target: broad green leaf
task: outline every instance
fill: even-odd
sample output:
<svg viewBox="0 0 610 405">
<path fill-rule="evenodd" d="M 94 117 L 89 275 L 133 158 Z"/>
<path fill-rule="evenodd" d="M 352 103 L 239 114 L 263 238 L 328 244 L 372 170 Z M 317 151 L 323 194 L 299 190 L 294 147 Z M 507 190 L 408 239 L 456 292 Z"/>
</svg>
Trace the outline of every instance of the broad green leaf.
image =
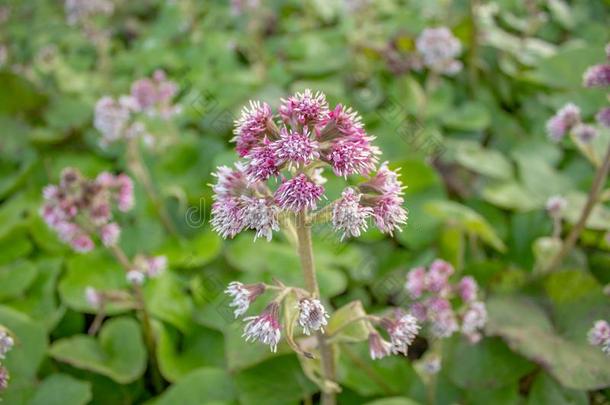
<svg viewBox="0 0 610 405">
<path fill-rule="evenodd" d="M 401 397 L 391 397 L 389 398 L 385 398 L 372 401 L 366 403 L 365 405 L 417 405 L 421 403 L 409 398 Z"/>
<path fill-rule="evenodd" d="M 0 267 L 0 300 L 5 301 L 8 299 L 15 298 L 23 293 L 34 281 L 37 275 L 36 267 L 29 261 L 19 260 L 10 265 L 5 265 Z"/>
<path fill-rule="evenodd" d="M 585 405 L 589 403 L 586 392 L 562 387 L 559 383 L 546 373 L 539 373 L 536 377 L 532 385 L 527 404 L 529 405 L 542 404 L 567 405 Z"/>
<path fill-rule="evenodd" d="M 532 302 L 522 298 L 512 297 L 494 297 L 487 301 L 489 320 L 486 328 L 487 334 L 500 336 L 505 339 L 512 349 L 533 361 L 537 363 L 558 380 L 566 388 L 585 390 L 599 389 L 610 385 L 610 364 L 600 353 L 599 349 L 585 342 L 575 342 L 562 337 L 556 332 L 547 315 L 542 309 Z M 583 336 L 587 332 L 583 330 Z"/>
<path fill-rule="evenodd" d="M 484 129 L 489 126 L 491 120 L 490 115 L 484 104 L 474 102 L 470 102 L 464 104 L 457 108 L 451 110 L 442 116 L 442 120 L 445 126 L 450 127 L 448 128 L 464 131 L 479 131 Z"/>
<path fill-rule="evenodd" d="M 488 202 L 502 208 L 520 211 L 528 211 L 538 207 L 539 205 L 532 194 L 523 186 L 520 183 L 513 181 L 488 184 L 482 191 L 482 197 Z"/>
<path fill-rule="evenodd" d="M 81 381 L 73 377 L 66 374 L 53 374 L 45 379 L 38 387 L 35 394 L 30 403 L 32 405 L 84 405 L 90 402 L 92 398 L 91 386 L 89 382 Z"/>
<path fill-rule="evenodd" d="M 356 342 L 368 339 L 369 330 L 364 319 L 366 313 L 360 301 L 353 301 L 336 310 L 330 317 L 326 331 L 327 335 L 333 336 L 333 342 Z"/>
<path fill-rule="evenodd" d="M 144 294 L 147 307 L 150 312 L 153 316 L 171 324 L 183 332 L 188 332 L 192 317 L 193 306 L 185 287 L 181 285 L 179 279 L 171 271 L 167 271 L 158 277 L 153 279 L 149 279 L 144 287 Z"/>
<path fill-rule="evenodd" d="M 475 172 L 493 178 L 507 180 L 513 178 L 513 169 L 510 162 L 501 152 L 483 147 L 477 142 L 467 141 L 457 141 L 453 143 L 455 150 L 455 158 L 458 163 L 467 168 Z"/>
<path fill-rule="evenodd" d="M 50 355 L 57 360 L 73 366 L 98 373 L 124 384 L 132 382 L 139 378 L 144 372 L 146 365 L 146 352 L 138 323 L 130 318 L 122 317 L 108 320 L 103 325 L 98 338 L 86 335 L 77 335 L 55 341 L 49 351 Z"/>
<path fill-rule="evenodd" d="M 200 368 L 184 376 L 162 394 L 154 403 L 154 405 L 171 405 L 175 404 L 186 405 L 208 405 L 224 403 L 233 403 L 236 398 L 236 392 L 232 378 L 225 370 L 214 368 Z M 265 402 L 264 398 L 260 398 Z"/>
<path fill-rule="evenodd" d="M 456 202 L 439 200 L 428 202 L 424 207 L 426 212 L 450 224 L 455 224 L 461 226 L 467 232 L 477 236 L 492 247 L 501 252 L 505 251 L 506 247 L 502 241 L 497 235 L 492 227 L 482 216 L 472 209 Z"/>
<path fill-rule="evenodd" d="M 207 228 L 195 237 L 189 240 L 179 239 L 172 239 L 161 249 L 160 253 L 166 255 L 169 261 L 173 266 L 187 268 L 197 268 L 206 264 L 212 260 L 220 253 L 221 245 L 221 240 L 219 236 L 210 229 Z"/>
</svg>

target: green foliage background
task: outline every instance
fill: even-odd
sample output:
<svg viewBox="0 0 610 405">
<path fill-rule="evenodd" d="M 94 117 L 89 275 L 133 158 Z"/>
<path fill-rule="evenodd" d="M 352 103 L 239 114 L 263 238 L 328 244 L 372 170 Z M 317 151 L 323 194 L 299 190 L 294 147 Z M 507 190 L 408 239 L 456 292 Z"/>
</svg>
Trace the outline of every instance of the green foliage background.
<svg viewBox="0 0 610 405">
<path fill-rule="evenodd" d="M 610 282 L 610 248 L 602 236 L 610 229 L 609 207 L 599 206 L 579 245 L 560 270 L 548 275 L 535 274 L 534 268 L 547 254 L 540 238 L 551 234 L 552 223 L 543 210 L 546 198 L 557 193 L 570 200 L 566 224 L 576 221 L 595 170 L 572 146 L 549 143 L 544 128 L 547 119 L 568 100 L 579 104 L 588 119 L 608 100 L 604 91 L 582 89 L 581 76 L 587 66 L 604 61 L 604 46 L 610 38 L 610 7 L 608 1 L 478 1 L 482 10 L 474 18 L 468 1 L 378 0 L 356 12 L 346 12 L 342 0 L 264 1 L 255 9 L 236 17 L 224 1 L 118 1 L 113 16 L 95 18 L 95 27 L 108 32 L 109 42 L 96 46 L 81 29 L 67 25 L 61 2 L 48 0 L 4 0 L 0 5 L 9 9 L 9 18 L 0 23 L 0 42 L 7 47 L 7 61 L 0 69 L 0 322 L 15 333 L 18 343 L 5 362 L 12 376 L 3 404 L 292 404 L 314 395 L 318 390 L 303 374 L 297 357 L 284 345 L 275 356 L 264 347 L 243 343 L 239 321 L 232 321 L 222 290 L 230 280 L 253 281 L 279 279 L 288 284 L 302 285 L 298 257 L 283 239 L 252 242 L 253 234 L 244 234 L 231 241 L 221 241 L 207 224 L 213 169 L 236 159 L 230 143 L 232 122 L 248 99 L 261 99 L 276 105 L 280 97 L 305 88 L 325 91 L 331 103 L 341 102 L 357 109 L 393 168 L 401 168 L 410 216 L 408 227 L 392 239 L 372 230 L 359 240 L 342 243 L 326 228 L 313 237 L 321 290 L 335 309 L 357 299 L 371 312 L 391 304 L 405 306 L 402 284 L 407 270 L 441 256 L 477 279 L 485 290 L 490 319 L 482 344 L 471 346 L 457 336 L 443 344 L 443 368 L 436 385 L 436 404 L 580 404 L 609 402 L 610 360 L 586 342 L 586 333 L 596 319 L 610 319 L 610 302 L 601 289 Z M 127 171 L 120 148 L 100 149 L 92 120 L 93 105 L 101 96 L 127 93 L 133 81 L 161 67 L 179 84 L 183 114 L 177 119 L 178 143 L 147 155 L 147 162 L 182 238 L 166 235 L 143 191 L 137 187 L 136 210 L 122 217 L 122 247 L 131 255 L 139 251 L 168 255 L 171 271 L 145 285 L 146 304 L 154 316 L 160 370 L 169 387 L 156 396 L 145 371 L 147 355 L 137 323 L 129 308 L 114 306 L 97 339 L 85 335 L 94 313 L 83 298 L 86 285 L 102 289 L 128 288 L 122 270 L 102 248 L 84 256 L 68 251 L 38 216 L 42 186 L 56 182 L 62 167 L 74 166 L 90 177 L 103 170 Z M 368 358 L 366 343 L 346 344 L 340 354 L 339 380 L 343 387 L 338 403 L 389 405 L 427 403 L 426 388 L 408 359 L 395 357 L 373 362 Z M 433 92 L 426 89 L 425 73 L 395 73 L 394 58 L 405 57 L 422 28 L 447 24 L 464 45 L 465 70 L 454 78 L 443 78 Z M 594 147 L 601 155 L 610 138 L 607 129 Z M 340 193 L 342 181 L 329 180 L 329 196 Z M 424 352 L 424 346 L 413 349 L 412 361 Z"/>
</svg>

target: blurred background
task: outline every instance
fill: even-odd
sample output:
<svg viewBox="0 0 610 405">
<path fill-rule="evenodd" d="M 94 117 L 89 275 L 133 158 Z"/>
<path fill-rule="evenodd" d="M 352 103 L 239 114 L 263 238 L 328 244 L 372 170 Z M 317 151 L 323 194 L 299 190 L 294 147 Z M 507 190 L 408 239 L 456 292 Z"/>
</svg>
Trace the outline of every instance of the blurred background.
<svg viewBox="0 0 610 405">
<path fill-rule="evenodd" d="M 330 104 L 342 103 L 356 109 L 391 167 L 401 169 L 410 221 L 403 231 L 390 238 L 373 229 L 357 240 L 342 242 L 330 227 L 319 226 L 313 233 L 321 293 L 335 309 L 358 299 L 370 313 L 391 306 L 409 306 L 403 287 L 407 270 L 441 257 L 478 281 L 489 304 L 488 336 L 475 346 L 456 336 L 444 341 L 442 369 L 433 385 L 437 404 L 609 404 L 610 362 L 600 351 L 588 346 L 586 334 L 595 320 L 610 318 L 610 302 L 602 290 L 610 281 L 610 209 L 600 204 L 575 250 L 557 273 L 541 274 L 534 270 L 547 259 L 553 222 L 544 209 L 548 198 L 559 193 L 569 200 L 563 218 L 568 229 L 577 219 L 596 168 L 571 143 L 550 143 L 545 128 L 547 120 L 566 102 L 576 102 L 589 122 L 608 101 L 605 90 L 582 88 L 582 75 L 588 66 L 605 61 L 604 48 L 610 37 L 610 3 L 606 0 L 499 0 L 315 0 L 299 1 L 91 0 L 86 2 L 50 0 L 0 0 L 0 322 L 19 337 L 5 363 L 12 377 L 3 395 L 5 404 L 205 404 L 209 403 L 284 404 L 317 402 L 317 388 L 304 374 L 298 359 L 285 345 L 275 355 L 262 346 L 242 342 L 240 322 L 234 320 L 223 291 L 230 280 L 246 282 L 281 280 L 286 284 L 303 285 L 298 256 L 281 236 L 268 243 L 247 232 L 225 242 L 208 225 L 214 170 L 237 159 L 231 139 L 233 123 L 249 100 L 264 100 L 276 109 L 281 98 L 308 88 L 325 92 Z M 96 312 L 85 299 L 85 288 L 127 289 L 123 270 L 101 246 L 88 254 L 74 253 L 58 239 L 39 216 L 43 186 L 57 182 L 63 167 L 75 167 L 91 178 L 102 171 L 129 172 L 129 160 L 122 145 L 100 146 L 100 132 L 94 126 L 94 108 L 100 97 L 127 95 L 133 82 L 160 69 L 178 86 L 174 101 L 181 111 L 169 120 L 148 120 L 147 129 L 163 140 L 142 151 L 154 185 L 177 231 L 173 235 L 164 228 L 143 186 L 136 184 L 136 209 L 118 217 L 123 229 L 120 245 L 130 257 L 140 252 L 167 256 L 169 271 L 144 285 L 144 294 L 158 338 L 157 357 L 167 389 L 158 396 L 136 358 L 145 349 L 130 337 L 129 329 L 101 335 L 83 347 L 57 344 L 87 332 Z M 430 401 L 427 385 L 413 365 L 428 351 L 426 339 L 418 339 L 408 356 L 370 361 L 366 342 L 344 345 L 337 373 L 343 389 L 338 403 L 412 404 Z M 419 61 L 415 41 L 425 28 L 447 27 L 461 43 L 461 69 L 453 74 L 433 73 Z M 339 196 L 345 181 L 331 177 L 326 186 L 329 199 Z M 609 130 L 601 128 L 593 150 L 601 156 L 610 138 Z M 109 304 L 105 312 L 111 316 L 134 317 L 126 306 Z"/>
</svg>

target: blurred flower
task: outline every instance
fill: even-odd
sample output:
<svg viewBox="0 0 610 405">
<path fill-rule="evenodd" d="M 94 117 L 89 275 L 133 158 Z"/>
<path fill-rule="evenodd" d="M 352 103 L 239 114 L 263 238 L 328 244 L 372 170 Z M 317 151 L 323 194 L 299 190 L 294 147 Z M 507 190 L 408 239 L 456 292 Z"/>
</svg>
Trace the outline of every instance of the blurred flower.
<svg viewBox="0 0 610 405">
<path fill-rule="evenodd" d="M 102 146 L 106 146 L 114 142 L 127 137 L 128 128 L 130 121 L 133 104 L 131 99 L 123 97 L 118 100 L 116 100 L 108 96 L 105 96 L 98 100 L 95 106 L 94 117 L 94 126 L 102 135 L 100 142 Z"/>
<path fill-rule="evenodd" d="M 146 277 L 154 278 L 159 276 L 167 270 L 167 260 L 166 256 L 146 256 L 138 253 L 133 260 L 133 266 L 132 271 L 139 273 L 141 276 L 134 274 L 132 276 L 137 279 L 137 283 L 140 284 L 145 281 Z"/>
<path fill-rule="evenodd" d="M 585 143 L 589 143 L 593 141 L 598 135 L 597 131 L 592 125 L 582 124 L 577 124 L 574 128 L 574 134 L 581 142 Z"/>
<path fill-rule="evenodd" d="M 591 345 L 597 346 L 601 347 L 602 351 L 608 355 L 610 355 L 610 325 L 607 321 L 603 320 L 597 320 L 592 329 L 588 333 L 588 339 Z"/>
<path fill-rule="evenodd" d="M 10 376 L 8 371 L 5 366 L 0 366 L 0 391 L 4 391 L 8 386 L 9 380 L 10 380 Z"/>
<path fill-rule="evenodd" d="M 557 195 L 548 198 L 546 205 L 546 209 L 551 217 L 559 217 L 562 213 L 567 207 L 568 202 L 564 197 Z"/>
<path fill-rule="evenodd" d="M 432 298 L 427 303 L 428 316 L 431 326 L 431 331 L 434 336 L 440 338 L 446 338 L 450 336 L 459 329 L 457 319 L 449 301 L 441 298 Z"/>
<path fill-rule="evenodd" d="M 458 292 L 461 299 L 465 302 L 472 302 L 477 298 L 477 294 L 478 286 L 474 278 L 470 276 L 464 276 L 460 281 L 458 285 Z"/>
<path fill-rule="evenodd" d="M 142 272 L 134 269 L 127 272 L 126 276 L 127 282 L 133 285 L 142 285 L 144 282 L 146 277 L 145 273 Z"/>
<path fill-rule="evenodd" d="M 469 339 L 471 343 L 477 343 L 481 338 L 481 332 L 487 321 L 487 313 L 485 305 L 481 302 L 471 302 L 462 316 L 462 323 L 461 330 L 464 335 Z"/>
<path fill-rule="evenodd" d="M 332 224 L 335 230 L 342 233 L 341 240 L 343 240 L 347 237 L 359 237 L 361 233 L 367 229 L 367 220 L 373 213 L 373 208 L 362 206 L 360 202 L 362 195 L 349 187 L 343 191 L 341 198 L 337 200 L 333 207 L 332 218 Z"/>
<path fill-rule="evenodd" d="M 6 354 L 13 348 L 14 344 L 14 340 L 10 334 L 5 330 L 4 329 L 0 329 L 0 359 L 5 359 Z"/>
<path fill-rule="evenodd" d="M 575 127 L 581 120 L 579 107 L 572 103 L 567 103 L 548 121 L 546 126 L 547 132 L 550 138 L 555 141 L 561 141 L 568 131 Z"/>
<path fill-rule="evenodd" d="M 101 239 L 104 246 L 112 246 L 117 244 L 120 234 L 121 230 L 117 223 L 109 223 L 101 227 Z"/>
<path fill-rule="evenodd" d="M 426 276 L 427 276 L 425 267 L 417 267 L 410 270 L 407 275 L 407 281 L 405 287 L 411 298 L 415 299 L 419 298 L 426 289 Z"/>
<path fill-rule="evenodd" d="M 381 359 L 392 354 L 392 344 L 381 337 L 379 333 L 375 332 L 371 332 L 369 335 L 369 349 L 370 355 L 373 360 Z"/>
<path fill-rule="evenodd" d="M 454 269 L 452 265 L 445 261 L 440 259 L 436 259 L 430 266 L 427 276 L 426 281 L 427 286 L 428 290 L 434 292 L 438 293 L 442 293 L 449 290 L 449 285 L 448 281 L 450 276 L 454 273 Z"/>
<path fill-rule="evenodd" d="M 589 67 L 585 72 L 583 76 L 583 85 L 586 87 L 605 87 L 610 86 L 610 64 L 602 64 Z"/>
<path fill-rule="evenodd" d="M 134 82 L 131 87 L 131 95 L 136 103 L 137 110 L 145 113 L 151 116 L 157 116 L 167 120 L 181 111 L 180 106 L 172 104 L 172 100 L 178 92 L 178 86 L 173 82 L 169 80 L 163 70 L 158 69 L 153 74 L 152 78 L 143 78 Z"/>
<path fill-rule="evenodd" d="M 605 107 L 598 112 L 596 116 L 596 119 L 598 123 L 606 127 L 606 128 L 610 128 L 610 107 Z"/>
<path fill-rule="evenodd" d="M 272 301 L 260 315 L 243 318 L 247 323 L 244 329 L 243 337 L 245 337 L 247 342 L 252 341 L 258 341 L 266 345 L 269 345 L 272 352 L 276 352 L 281 335 L 279 319 L 279 304 Z"/>
<path fill-rule="evenodd" d="M 230 283 L 225 291 L 226 294 L 233 298 L 229 306 L 234 307 L 234 314 L 235 318 L 242 316 L 248 309 L 251 303 L 262 294 L 265 292 L 265 287 L 263 283 L 251 284 L 244 284 L 240 282 L 234 281 Z"/>
<path fill-rule="evenodd" d="M 408 347 L 411 345 L 418 333 L 420 328 L 415 317 L 410 314 L 406 314 L 399 310 L 395 310 L 394 319 L 385 317 L 381 319 L 381 324 L 389 334 L 392 347 L 392 353 L 395 354 L 401 353 L 406 355 L 408 351 Z"/>
<path fill-rule="evenodd" d="M 303 329 L 304 334 L 309 335 L 313 332 L 318 331 L 324 332 L 324 328 L 327 324 L 327 319 L 329 316 L 324 307 L 318 299 L 302 298 L 298 303 L 297 308 L 299 311 L 299 315 L 298 320 L 299 324 Z"/>
<path fill-rule="evenodd" d="M 89 286 L 85 288 L 85 298 L 88 304 L 89 305 L 94 308 L 98 308 L 101 306 L 103 298 L 99 291 L 94 288 L 94 287 Z"/>
<path fill-rule="evenodd" d="M 424 65 L 433 71 L 449 75 L 453 75 L 459 72 L 462 68 L 462 63 L 455 59 L 461 52 L 461 43 L 451 32 L 447 27 L 439 27 L 437 28 L 429 28 L 425 29 L 416 40 L 416 48 L 423 58 Z"/>
</svg>

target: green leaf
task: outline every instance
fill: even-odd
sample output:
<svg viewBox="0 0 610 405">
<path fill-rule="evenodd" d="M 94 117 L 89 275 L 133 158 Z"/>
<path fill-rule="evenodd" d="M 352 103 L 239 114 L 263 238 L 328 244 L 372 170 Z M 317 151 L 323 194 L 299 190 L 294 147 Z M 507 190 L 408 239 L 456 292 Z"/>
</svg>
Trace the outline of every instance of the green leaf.
<svg viewBox="0 0 610 405">
<path fill-rule="evenodd" d="M 160 254 L 166 255 L 169 261 L 173 266 L 187 268 L 198 268 L 208 263 L 216 257 L 220 252 L 222 244 L 219 236 L 208 228 L 204 231 L 199 233 L 195 238 L 187 240 L 181 239 L 172 239 L 161 249 Z"/>
<path fill-rule="evenodd" d="M 520 211 L 529 211 L 539 206 L 534 197 L 526 188 L 519 183 L 514 181 L 508 181 L 489 184 L 482 191 L 482 195 L 483 199 L 492 204 L 502 208 Z"/>
<path fill-rule="evenodd" d="M 515 297 L 494 297 L 487 301 L 489 320 L 486 328 L 487 334 L 499 336 L 506 340 L 510 347 L 517 352 L 537 363 L 558 380 L 564 387 L 573 389 L 588 390 L 600 389 L 610 385 L 610 363 L 600 354 L 599 349 L 590 345 L 585 341 L 577 342 L 571 341 L 557 334 L 546 313 L 531 301 Z M 584 341 L 585 331 L 582 332 Z"/>
<path fill-rule="evenodd" d="M 411 399 L 403 397 L 393 397 L 389 398 L 385 398 L 367 402 L 363 405 L 417 405 L 421 403 Z"/>
<path fill-rule="evenodd" d="M 175 404 L 186 405 L 203 405 L 207 404 L 211 405 L 220 401 L 233 402 L 236 398 L 236 394 L 234 384 L 231 377 L 225 370 L 214 368 L 202 368 L 189 373 L 174 384 L 155 401 L 153 405 L 171 405 Z"/>
<path fill-rule="evenodd" d="M 455 223 L 463 227 L 464 231 L 479 237 L 485 242 L 500 252 L 506 251 L 506 247 L 502 241 L 497 235 L 492 227 L 480 214 L 468 207 L 452 201 L 444 201 L 438 200 L 429 202 L 424 207 L 428 213 L 446 222 L 451 224 Z"/>
<path fill-rule="evenodd" d="M 455 150 L 455 159 L 461 165 L 477 173 L 497 179 L 511 179 L 513 176 L 513 170 L 510 162 L 501 152 L 483 147 L 478 142 L 470 141 L 455 141 L 451 143 Z"/>
<path fill-rule="evenodd" d="M 91 384 L 88 382 L 78 380 L 71 376 L 64 374 L 53 374 L 45 379 L 40 385 L 30 403 L 30 405 L 85 405 L 92 399 Z"/>
<path fill-rule="evenodd" d="M 144 294 L 147 307 L 153 316 L 171 324 L 183 332 L 188 332 L 191 323 L 193 307 L 190 296 L 186 293 L 186 289 L 180 285 L 179 279 L 171 271 L 167 271 L 156 278 L 148 280 L 144 288 Z"/>
<path fill-rule="evenodd" d="M 356 342 L 368 339 L 369 330 L 366 322 L 363 318 L 367 315 L 360 301 L 352 301 L 335 311 L 330 317 L 326 331 L 328 335 L 333 336 L 333 342 Z"/>
<path fill-rule="evenodd" d="M 143 374 L 146 366 L 146 353 L 138 323 L 130 318 L 122 317 L 108 320 L 103 325 L 98 338 L 86 335 L 78 335 L 58 340 L 51 346 L 49 352 L 52 357 L 59 361 L 65 362 L 75 367 L 95 372 L 106 376 L 117 382 L 125 384 L 135 381 Z"/>
<path fill-rule="evenodd" d="M 0 300 L 4 301 L 11 298 L 14 298 L 22 294 L 33 282 L 36 277 L 37 273 L 35 266 L 30 261 L 20 260 L 10 265 L 7 265 L 0 267 Z"/>
<path fill-rule="evenodd" d="M 542 404 L 565 405 L 587 405 L 589 402 L 585 392 L 562 387 L 561 385 L 546 373 L 539 373 L 536 377 L 531 388 L 527 404 L 530 405 Z"/>
<path fill-rule="evenodd" d="M 459 107 L 451 110 L 442 116 L 442 120 L 444 125 L 450 128 L 462 131 L 479 131 L 484 129 L 490 125 L 491 119 L 489 112 L 483 104 L 475 102 L 467 102 Z"/>
</svg>

